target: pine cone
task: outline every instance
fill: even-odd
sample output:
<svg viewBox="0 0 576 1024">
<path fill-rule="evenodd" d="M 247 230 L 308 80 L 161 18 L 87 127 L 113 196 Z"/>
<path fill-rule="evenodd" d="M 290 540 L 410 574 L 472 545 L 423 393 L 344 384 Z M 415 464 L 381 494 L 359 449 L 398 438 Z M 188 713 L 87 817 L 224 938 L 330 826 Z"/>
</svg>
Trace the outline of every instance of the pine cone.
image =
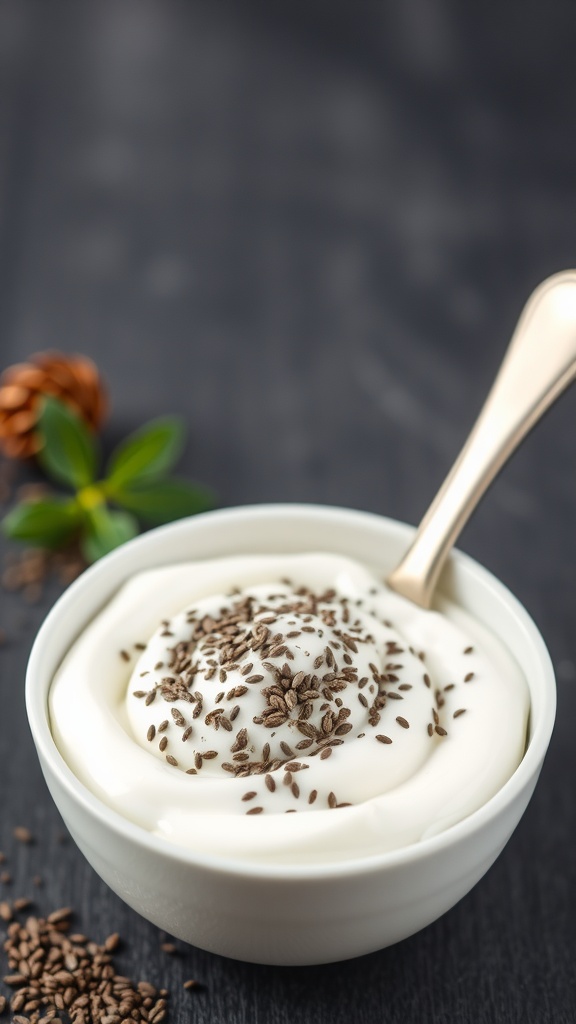
<svg viewBox="0 0 576 1024">
<path fill-rule="evenodd" d="M 94 363 L 86 357 L 74 354 L 70 355 L 55 351 L 32 355 L 29 362 L 14 365 L 6 369 L 0 377 L 0 447 L 7 456 L 24 460 L 39 451 L 41 443 L 36 427 L 42 396 L 52 396 L 64 402 L 85 421 L 89 428 L 95 431 L 99 428 L 107 408 L 106 396 L 102 380 Z"/>
</svg>

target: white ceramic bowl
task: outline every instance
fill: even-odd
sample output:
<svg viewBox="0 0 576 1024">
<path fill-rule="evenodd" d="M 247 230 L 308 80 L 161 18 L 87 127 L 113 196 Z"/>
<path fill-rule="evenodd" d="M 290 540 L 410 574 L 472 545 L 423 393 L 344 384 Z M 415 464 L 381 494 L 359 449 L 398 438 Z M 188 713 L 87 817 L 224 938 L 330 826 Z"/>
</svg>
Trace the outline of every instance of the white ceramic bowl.
<svg viewBox="0 0 576 1024">
<path fill-rule="evenodd" d="M 48 715 L 48 692 L 54 673 L 75 638 L 124 581 L 137 571 L 175 562 L 244 553 L 331 551 L 358 559 L 382 574 L 390 570 L 411 541 L 412 527 L 364 512 L 315 506 L 279 505 L 238 508 L 205 514 L 154 530 L 120 548 L 85 572 L 59 599 L 39 632 L 30 657 L 26 686 L 27 708 L 31 729 L 48 787 L 72 835 L 91 865 L 113 890 L 134 909 L 166 931 L 204 949 L 237 959 L 284 965 L 323 963 L 358 956 L 401 940 L 432 922 L 464 896 L 490 867 L 515 828 L 533 792 L 552 731 L 556 697 L 552 664 L 540 634 L 524 608 L 498 580 L 467 556 L 455 551 L 441 581 L 441 589 L 497 635 L 514 655 L 527 679 L 531 696 L 530 736 L 525 756 L 509 782 L 479 810 L 441 834 L 401 850 L 335 864 L 279 866 L 251 865 L 226 857 L 209 857 L 178 847 L 136 826 L 102 803 L 70 771 L 53 742 Z"/>
</svg>

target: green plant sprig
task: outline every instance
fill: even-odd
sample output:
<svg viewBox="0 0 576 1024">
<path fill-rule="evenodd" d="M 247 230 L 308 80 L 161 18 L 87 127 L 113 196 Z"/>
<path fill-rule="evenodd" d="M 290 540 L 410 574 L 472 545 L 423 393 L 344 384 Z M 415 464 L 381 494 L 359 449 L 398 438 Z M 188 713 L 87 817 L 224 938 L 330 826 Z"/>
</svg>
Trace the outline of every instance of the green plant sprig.
<svg viewBox="0 0 576 1024">
<path fill-rule="evenodd" d="M 80 418 L 63 403 L 53 397 L 45 397 L 37 426 L 43 443 L 37 459 L 48 477 L 74 492 L 72 496 L 57 496 L 19 503 L 5 517 L 1 525 L 8 537 L 41 547 L 58 548 L 78 540 L 84 557 L 89 562 L 93 562 L 139 533 L 138 519 L 146 525 L 157 525 L 213 508 L 214 496 L 209 488 L 168 474 L 179 458 L 183 447 L 184 427 L 177 417 L 163 417 L 151 421 L 121 442 L 111 455 L 102 478 L 97 477 L 101 461 L 98 441 Z"/>
</svg>

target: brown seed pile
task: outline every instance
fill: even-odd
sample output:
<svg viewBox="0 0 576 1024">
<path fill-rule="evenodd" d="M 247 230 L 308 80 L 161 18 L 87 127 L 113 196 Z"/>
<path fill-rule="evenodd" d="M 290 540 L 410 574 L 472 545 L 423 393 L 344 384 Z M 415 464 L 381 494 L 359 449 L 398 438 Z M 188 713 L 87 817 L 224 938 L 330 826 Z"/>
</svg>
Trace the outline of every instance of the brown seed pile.
<svg viewBox="0 0 576 1024">
<path fill-rule="evenodd" d="M 1 574 L 0 581 L 4 590 L 21 592 L 27 602 L 34 604 L 41 598 L 44 586 L 53 575 L 61 585 L 67 586 L 85 569 L 85 562 L 76 550 L 69 549 L 62 551 L 52 552 L 39 548 L 28 548 L 18 552 L 9 552 L 5 558 L 5 565 Z"/>
<path fill-rule="evenodd" d="M 34 604 L 41 598 L 44 585 L 53 575 L 61 585 L 66 586 L 74 580 L 83 570 L 86 564 L 78 549 L 73 547 L 53 552 L 45 549 L 32 547 L 7 552 L 4 558 L 4 565 L 0 573 L 0 584 L 5 591 L 19 591 L 28 603 Z M 19 502 L 32 502 L 48 497 L 52 494 L 51 490 L 46 484 L 38 482 L 16 484 L 14 463 L 0 461 L 0 506 L 7 506 L 15 499 Z"/>
<path fill-rule="evenodd" d="M 165 1019 L 168 993 L 146 982 L 133 983 L 130 979 L 117 973 L 110 956 L 120 942 L 118 934 L 110 935 L 101 946 L 81 934 L 70 934 L 71 908 L 63 908 L 52 913 L 46 918 L 30 916 L 21 924 L 14 915 L 26 909 L 28 900 L 0 903 L 0 915 L 8 925 L 4 948 L 7 953 L 9 972 L 2 980 L 14 991 L 9 1003 L 13 1024 L 70 1024 L 137 1024 L 143 1022 L 158 1024 Z M 6 998 L 0 995 L 0 1014 L 6 1009 Z"/>
</svg>

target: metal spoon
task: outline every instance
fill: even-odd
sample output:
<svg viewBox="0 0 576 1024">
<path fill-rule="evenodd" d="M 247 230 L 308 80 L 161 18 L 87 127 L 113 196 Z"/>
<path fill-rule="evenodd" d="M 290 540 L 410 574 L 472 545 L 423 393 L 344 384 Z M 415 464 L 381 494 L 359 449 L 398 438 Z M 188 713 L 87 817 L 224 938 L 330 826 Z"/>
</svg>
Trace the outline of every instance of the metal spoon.
<svg viewBox="0 0 576 1024">
<path fill-rule="evenodd" d="M 391 588 L 422 607 L 429 607 L 438 578 L 453 544 L 483 495 L 507 460 L 533 426 L 576 376 L 576 269 L 552 275 L 535 289 L 524 308 L 498 374 L 475 424 L 460 454 L 420 524 L 413 543 L 387 582 Z"/>
</svg>

